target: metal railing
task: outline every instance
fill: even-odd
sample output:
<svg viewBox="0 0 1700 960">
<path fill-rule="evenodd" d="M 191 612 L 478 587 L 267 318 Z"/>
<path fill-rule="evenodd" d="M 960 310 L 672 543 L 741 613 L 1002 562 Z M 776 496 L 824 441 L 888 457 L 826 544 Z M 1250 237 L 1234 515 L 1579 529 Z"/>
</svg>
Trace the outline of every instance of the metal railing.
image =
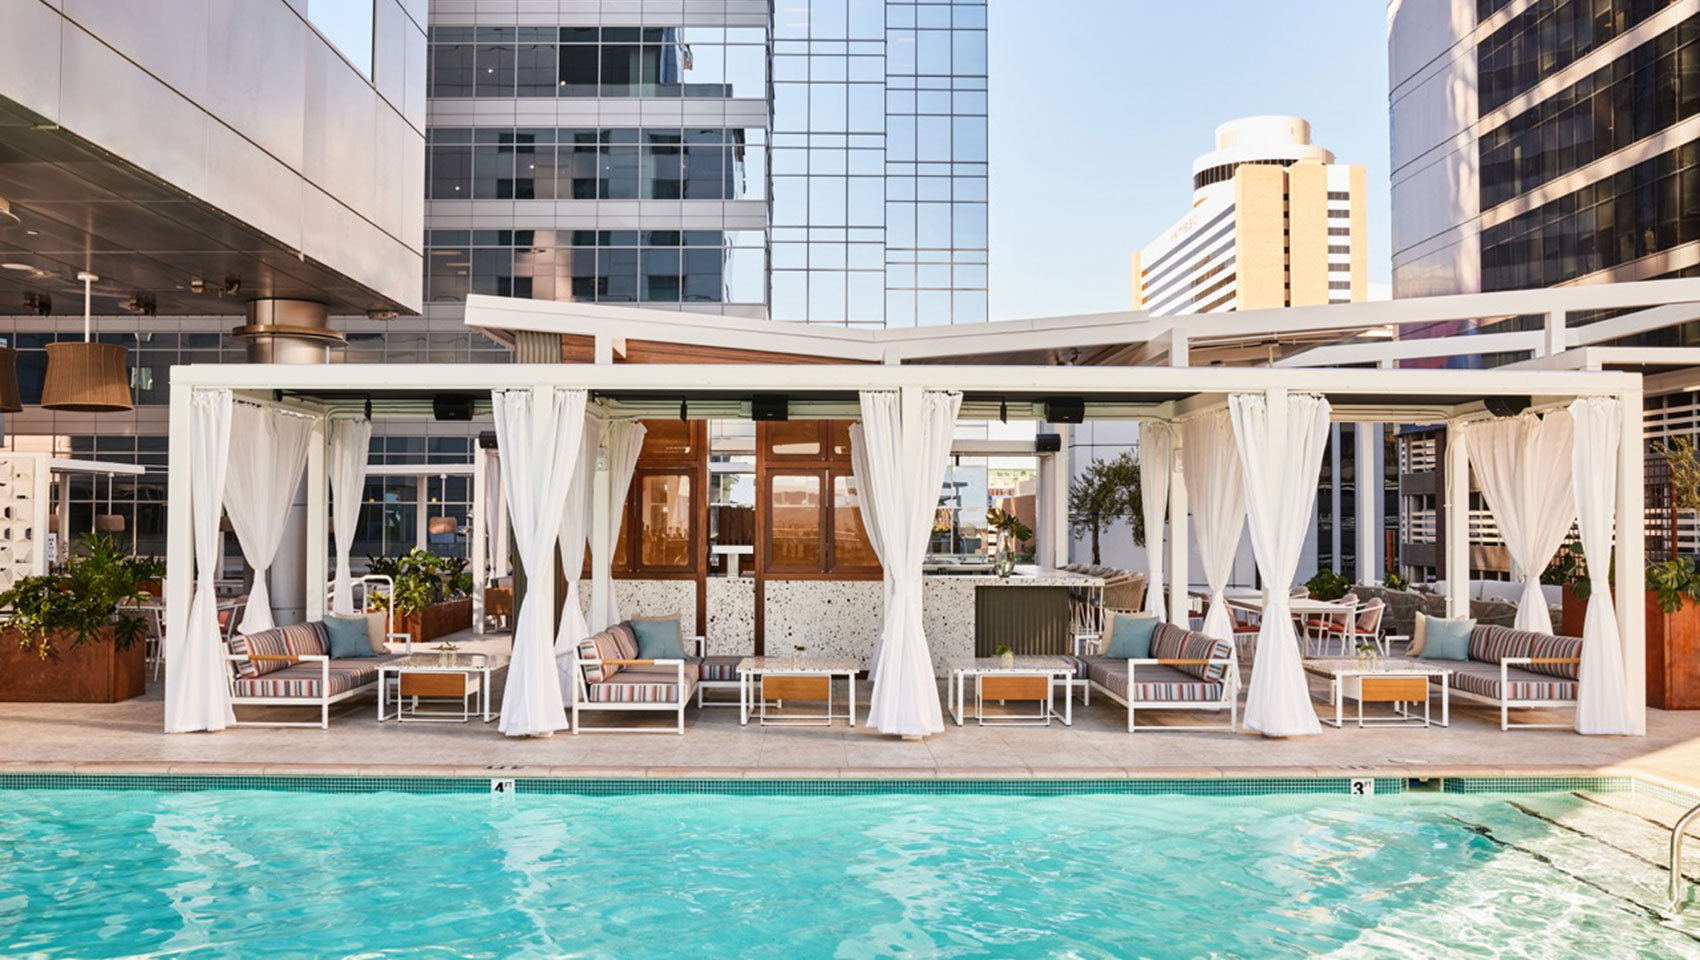
<svg viewBox="0 0 1700 960">
<path fill-rule="evenodd" d="M 1670 844 L 1669 861 L 1670 878 L 1669 889 L 1672 913 L 1680 912 L 1683 907 L 1683 887 L 1685 880 L 1683 869 L 1683 849 L 1688 827 L 1700 814 L 1700 804 L 1697 804 L 1680 817 L 1673 828 Z"/>
</svg>

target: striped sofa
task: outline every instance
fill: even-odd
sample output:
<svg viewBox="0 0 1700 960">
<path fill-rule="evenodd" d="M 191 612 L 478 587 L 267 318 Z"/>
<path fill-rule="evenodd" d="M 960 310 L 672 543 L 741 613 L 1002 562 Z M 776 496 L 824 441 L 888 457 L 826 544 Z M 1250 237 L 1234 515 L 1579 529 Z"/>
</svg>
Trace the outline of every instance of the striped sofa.
<svg viewBox="0 0 1700 960">
<path fill-rule="evenodd" d="M 675 713 L 674 733 L 684 733 L 684 711 L 703 679 L 702 637 L 684 637 L 684 643 L 695 654 L 681 659 L 639 659 L 636 635 L 629 621 L 623 621 L 580 641 L 575 647 L 572 674 L 576 683 L 572 703 L 572 732 L 654 732 L 662 727 L 585 727 L 581 719 L 585 711 L 637 711 Z"/>
<path fill-rule="evenodd" d="M 1575 707 L 1577 699 L 1579 669 L 1582 639 L 1555 636 L 1494 625 L 1477 625 L 1472 632 L 1466 661 L 1441 661 L 1453 670 L 1451 682 L 1453 696 L 1500 707 L 1502 729 L 1569 727 L 1565 724 L 1510 723 L 1509 710 L 1518 709 Z"/>
<path fill-rule="evenodd" d="M 1237 733 L 1237 709 L 1239 670 L 1234 644 L 1167 623 L 1159 623 L 1153 634 L 1149 659 L 1108 658 L 1085 650 L 1075 660 L 1076 670 L 1104 695 L 1127 707 L 1129 732 L 1145 729 L 1182 730 L 1226 730 Z M 1135 712 L 1142 709 L 1229 711 L 1230 724 L 1198 726 L 1137 725 Z"/>
<path fill-rule="evenodd" d="M 234 634 L 226 639 L 230 697 L 233 706 L 277 706 L 318 707 L 321 716 L 317 722 L 238 721 L 239 725 L 328 728 L 328 706 L 376 688 L 379 666 L 395 657 L 378 656 L 331 660 L 323 623 L 316 621 L 282 626 L 249 635 Z"/>
</svg>

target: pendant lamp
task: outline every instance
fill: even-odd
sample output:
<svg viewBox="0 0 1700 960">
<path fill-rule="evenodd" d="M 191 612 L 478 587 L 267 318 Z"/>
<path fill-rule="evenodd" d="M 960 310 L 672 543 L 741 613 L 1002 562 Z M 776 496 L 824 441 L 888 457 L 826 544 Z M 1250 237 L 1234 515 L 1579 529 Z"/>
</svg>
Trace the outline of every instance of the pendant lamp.
<svg viewBox="0 0 1700 960">
<path fill-rule="evenodd" d="M 47 344 L 48 361 L 41 404 L 46 409 L 98 413 L 128 411 L 133 408 L 126 370 L 126 349 L 123 345 L 92 342 L 92 283 L 100 278 L 85 270 L 76 276 L 84 283 L 85 305 L 84 341 Z"/>
<path fill-rule="evenodd" d="M 17 365 L 18 351 L 9 345 L 0 348 L 0 413 L 16 413 L 23 409 L 20 396 L 17 375 Z"/>
</svg>

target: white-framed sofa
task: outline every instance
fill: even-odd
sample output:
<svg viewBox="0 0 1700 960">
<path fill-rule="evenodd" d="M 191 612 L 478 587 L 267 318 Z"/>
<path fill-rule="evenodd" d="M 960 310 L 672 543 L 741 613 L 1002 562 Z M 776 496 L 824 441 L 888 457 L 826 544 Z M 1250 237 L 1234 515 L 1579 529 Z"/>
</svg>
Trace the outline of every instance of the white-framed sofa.
<svg viewBox="0 0 1700 960">
<path fill-rule="evenodd" d="M 1100 693 L 1127 708 L 1127 731 L 1149 730 L 1237 732 L 1238 713 L 1239 669 L 1234 643 L 1217 639 L 1164 622 L 1154 627 L 1149 657 L 1137 659 L 1103 657 L 1099 652 L 1104 638 L 1077 638 L 1077 666 Z M 1137 724 L 1137 713 L 1142 710 L 1228 711 L 1230 723 L 1186 726 Z"/>
<path fill-rule="evenodd" d="M 683 658 L 639 659 L 635 633 L 629 621 L 623 621 L 580 641 L 568 656 L 572 659 L 570 670 L 574 685 L 571 707 L 571 729 L 575 735 L 582 732 L 659 732 L 667 729 L 653 726 L 585 726 L 584 715 L 591 712 L 665 712 L 674 714 L 675 721 L 672 732 L 683 735 L 685 709 L 700 689 L 705 637 L 691 636 L 682 638 L 689 655 Z"/>
<path fill-rule="evenodd" d="M 388 656 L 330 659 L 324 624 L 320 620 L 282 626 L 248 635 L 234 634 L 226 640 L 229 691 L 233 708 L 256 706 L 317 708 L 319 715 L 318 721 L 236 721 L 242 726 L 309 727 L 328 728 L 329 706 L 377 689 L 379 666 L 397 657 Z"/>
<path fill-rule="evenodd" d="M 1511 709 L 1573 709 L 1577 702 L 1582 640 L 1493 625 L 1477 625 L 1472 631 L 1466 661 L 1432 661 L 1452 669 L 1451 696 L 1499 708 L 1501 729 L 1570 729 L 1572 723 L 1511 723 Z"/>
</svg>

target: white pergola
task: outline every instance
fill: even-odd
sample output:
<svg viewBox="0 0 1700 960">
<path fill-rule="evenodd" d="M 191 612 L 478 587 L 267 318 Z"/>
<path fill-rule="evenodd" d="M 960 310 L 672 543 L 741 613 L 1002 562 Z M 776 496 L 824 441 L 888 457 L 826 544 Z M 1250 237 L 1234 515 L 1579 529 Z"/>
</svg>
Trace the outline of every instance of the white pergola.
<svg viewBox="0 0 1700 960">
<path fill-rule="evenodd" d="M 855 419 L 863 391 L 895 391 L 905 409 L 919 406 L 926 390 L 962 393 L 961 419 L 1043 418 L 1046 397 L 1083 397 L 1087 419 L 1180 422 L 1224 409 L 1232 395 L 1262 395 L 1271 409 L 1285 411 L 1290 395 L 1327 397 L 1336 423 L 1444 423 L 1454 435 L 1467 423 L 1490 418 L 1484 397 L 1528 398 L 1532 411 L 1558 409 L 1581 397 L 1617 400 L 1621 414 L 1616 497 L 1616 591 L 1624 598 L 1643 594 L 1642 384 L 1640 374 L 1601 370 L 1433 370 L 1366 368 L 1000 365 L 935 362 L 871 362 L 728 364 L 615 363 L 611 340 L 592 363 L 341 366 L 215 365 L 172 369 L 167 604 L 167 671 L 183 663 L 195 560 L 191 516 L 191 467 L 201 455 L 190 434 L 191 401 L 197 391 L 224 390 L 262 404 L 277 403 L 318 418 L 307 460 L 308 584 L 325 583 L 329 508 L 326 454 L 330 418 L 358 411 L 368 396 L 383 399 L 387 414 L 430 416 L 431 395 L 517 389 L 589 391 L 589 411 L 611 418 L 676 417 L 684 395 L 692 417 L 747 417 L 752 394 L 789 395 L 792 417 Z M 1466 616 L 1469 602 L 1468 551 L 1469 472 L 1460 442 L 1449 445 L 1446 558 L 1449 611 Z M 1185 623 L 1189 556 L 1184 450 L 1177 431 L 1169 498 L 1170 618 Z M 1643 606 L 1626 601 L 1616 610 L 1625 670 L 1623 697 L 1632 709 L 1636 732 L 1645 732 Z M 308 616 L 324 615 L 324 590 L 310 589 Z M 554 603 L 551 577 L 534 581 L 540 602 Z M 604 576 L 593 578 L 593 603 L 612 583 Z M 594 509 L 605 519 L 608 500 L 598 497 Z"/>
</svg>

